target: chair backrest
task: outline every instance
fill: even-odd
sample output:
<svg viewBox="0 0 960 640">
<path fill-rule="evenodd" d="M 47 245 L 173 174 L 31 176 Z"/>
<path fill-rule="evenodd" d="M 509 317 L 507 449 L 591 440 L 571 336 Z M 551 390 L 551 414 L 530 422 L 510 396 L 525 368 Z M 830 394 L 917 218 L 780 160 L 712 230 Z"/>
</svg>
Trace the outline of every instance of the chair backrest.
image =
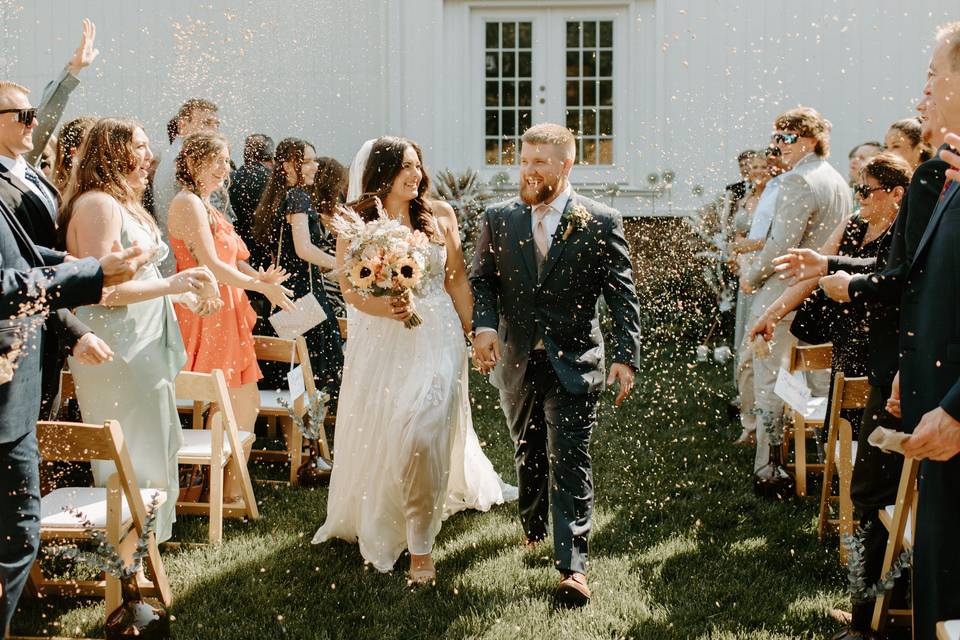
<svg viewBox="0 0 960 640">
<path fill-rule="evenodd" d="M 348 339 L 348 324 L 347 319 L 342 317 L 337 317 L 338 326 L 342 341 Z"/>
<path fill-rule="evenodd" d="M 304 336 L 299 336 L 294 340 L 265 336 L 254 336 L 254 344 L 257 361 L 268 361 L 289 363 L 294 366 L 298 364 L 302 366 L 306 393 L 311 396 L 316 390 L 308 348 Z"/>
<path fill-rule="evenodd" d="M 177 399 L 198 402 L 223 402 L 232 409 L 229 399 L 229 393 L 226 386 L 225 379 L 221 370 L 217 369 L 208 374 L 185 371 L 180 372 L 175 381 L 175 386 Z"/>
<path fill-rule="evenodd" d="M 839 405 L 841 409 L 859 409 L 865 407 L 870 393 L 870 384 L 867 377 L 854 377 L 848 378 L 844 377 L 842 373 L 837 373 L 837 380 L 834 385 L 840 386 L 842 383 L 842 394 L 839 401 Z"/>
<path fill-rule="evenodd" d="M 818 345 L 794 345 L 791 351 L 789 362 L 788 371 L 792 373 L 799 371 L 814 371 L 827 369 L 831 369 L 832 365 L 832 342 Z"/>
<path fill-rule="evenodd" d="M 118 422 L 110 419 L 102 425 L 64 422 L 37 422 L 37 436 L 41 460 L 85 462 L 95 460 L 112 461 L 116 467 L 120 487 L 132 512 L 138 531 L 142 533 L 142 528 L 146 520 L 146 511 L 139 492 L 135 471 L 126 446 L 123 432 Z"/>
</svg>

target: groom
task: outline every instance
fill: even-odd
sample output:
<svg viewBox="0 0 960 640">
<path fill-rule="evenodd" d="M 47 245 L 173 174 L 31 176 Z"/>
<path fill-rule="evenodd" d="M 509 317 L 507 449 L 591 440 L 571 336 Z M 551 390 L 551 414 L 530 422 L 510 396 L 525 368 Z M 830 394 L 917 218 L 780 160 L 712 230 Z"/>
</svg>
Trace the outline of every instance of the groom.
<svg viewBox="0 0 960 640">
<path fill-rule="evenodd" d="M 470 278 L 474 294 L 474 360 L 481 372 L 493 371 L 489 379 L 500 391 L 501 404 L 514 442 L 519 489 L 519 511 L 525 535 L 524 546 L 532 547 L 547 536 L 548 513 L 552 511 L 555 563 L 562 577 L 554 595 L 562 606 L 583 606 L 591 598 L 585 575 L 593 502 L 592 473 L 588 448 L 604 383 L 604 347 L 597 310 L 598 297 L 604 296 L 613 325 L 613 362 L 606 383 L 619 382 L 618 407 L 631 391 L 638 357 L 639 315 L 628 248 L 619 212 L 574 193 L 568 180 L 576 152 L 574 135 L 558 124 L 539 124 L 527 130 L 522 137 L 519 197 L 486 209 Z"/>
</svg>

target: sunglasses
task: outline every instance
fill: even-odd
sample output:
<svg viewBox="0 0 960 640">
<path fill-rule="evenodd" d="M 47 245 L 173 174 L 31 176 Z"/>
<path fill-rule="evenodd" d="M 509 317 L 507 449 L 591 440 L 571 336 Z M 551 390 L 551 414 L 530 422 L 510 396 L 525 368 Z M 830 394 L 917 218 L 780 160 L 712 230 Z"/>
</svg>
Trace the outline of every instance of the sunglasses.
<svg viewBox="0 0 960 640">
<path fill-rule="evenodd" d="M 786 133 L 776 132 L 771 137 L 772 142 L 776 144 L 783 143 L 791 145 L 797 142 L 799 135 L 794 133 Z"/>
<path fill-rule="evenodd" d="M 26 126 L 30 126 L 35 121 L 37 114 L 37 108 L 29 108 L 27 109 L 8 109 L 0 110 L 0 114 L 15 113 L 17 114 L 17 121 Z"/>
<path fill-rule="evenodd" d="M 854 194 L 859 198 L 864 200 L 868 198 L 873 192 L 882 190 L 889 191 L 883 187 L 870 187 L 865 184 L 858 184 L 853 187 Z"/>
</svg>

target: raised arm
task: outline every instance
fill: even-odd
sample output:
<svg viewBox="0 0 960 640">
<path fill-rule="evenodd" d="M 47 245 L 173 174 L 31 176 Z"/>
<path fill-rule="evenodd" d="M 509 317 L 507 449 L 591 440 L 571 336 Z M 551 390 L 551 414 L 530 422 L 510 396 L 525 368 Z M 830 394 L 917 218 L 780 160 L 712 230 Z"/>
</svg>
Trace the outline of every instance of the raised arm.
<svg viewBox="0 0 960 640">
<path fill-rule="evenodd" d="M 257 275 L 242 272 L 236 264 L 230 264 L 221 260 L 217 254 L 206 208 L 200 198 L 194 194 L 184 191 L 174 198 L 170 206 L 168 216 L 168 234 L 171 239 L 178 239 L 184 242 L 200 265 L 209 268 L 219 282 L 263 294 L 275 306 L 288 310 L 295 307 L 289 297 L 292 293 L 278 283 L 262 281 Z"/>
<path fill-rule="evenodd" d="M 433 202 L 433 208 L 440 228 L 443 232 L 446 244 L 447 256 L 445 266 L 445 287 L 453 302 L 465 334 L 470 334 L 472 329 L 472 320 L 474 305 L 474 300 L 466 270 L 456 214 L 451 206 L 444 202 Z"/>
<path fill-rule="evenodd" d="M 492 241 L 492 231 L 490 219 L 492 210 L 488 209 L 484 214 L 478 239 L 476 245 L 469 279 L 472 289 L 474 301 L 472 324 L 475 332 L 482 328 L 497 329 L 499 324 L 500 279 L 498 274 Z"/>
</svg>

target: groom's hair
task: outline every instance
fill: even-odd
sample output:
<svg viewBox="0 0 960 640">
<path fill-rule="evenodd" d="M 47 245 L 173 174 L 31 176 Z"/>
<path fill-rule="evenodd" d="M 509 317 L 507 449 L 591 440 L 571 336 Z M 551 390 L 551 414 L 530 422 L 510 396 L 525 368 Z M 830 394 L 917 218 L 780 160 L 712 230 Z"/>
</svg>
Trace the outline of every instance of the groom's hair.
<svg viewBox="0 0 960 640">
<path fill-rule="evenodd" d="M 553 123 L 542 123 L 533 126 L 526 130 L 522 137 L 522 142 L 533 144 L 547 144 L 563 146 L 567 159 L 574 160 L 576 156 L 576 142 L 574 134 L 567 128 L 561 125 Z"/>
<path fill-rule="evenodd" d="M 939 26 L 936 35 L 936 39 L 938 43 L 947 42 L 950 46 L 950 53 L 951 67 L 954 72 L 960 70 L 960 20 L 955 22 L 947 23 Z"/>
</svg>

